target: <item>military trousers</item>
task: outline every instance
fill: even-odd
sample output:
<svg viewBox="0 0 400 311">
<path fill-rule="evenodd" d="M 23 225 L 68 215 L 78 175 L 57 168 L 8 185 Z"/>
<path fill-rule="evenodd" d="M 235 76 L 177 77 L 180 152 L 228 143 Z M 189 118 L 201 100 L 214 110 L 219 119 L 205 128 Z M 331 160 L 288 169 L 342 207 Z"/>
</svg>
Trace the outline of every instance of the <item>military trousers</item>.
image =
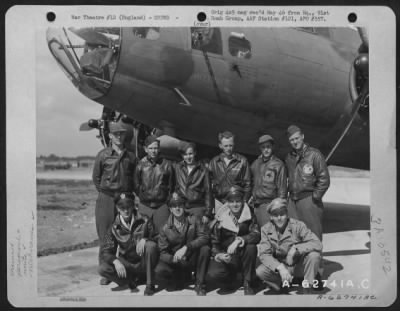
<svg viewBox="0 0 400 311">
<path fill-rule="evenodd" d="M 312 286 L 319 269 L 321 258 L 321 253 L 313 251 L 303 256 L 300 261 L 296 266 L 295 269 L 298 268 L 302 269 L 304 273 L 304 279 L 310 287 Z M 256 270 L 257 277 L 266 283 L 272 288 L 278 292 L 281 287 L 282 281 L 279 272 L 273 270 L 261 263 Z M 293 277 L 293 268 L 289 268 L 291 271 Z"/>
<path fill-rule="evenodd" d="M 107 279 L 116 283 L 121 286 L 127 284 L 145 274 L 147 285 L 155 285 L 155 268 L 158 262 L 159 257 L 159 253 L 158 248 L 156 243 L 152 241 L 146 241 L 144 253 L 141 257 L 141 260 L 137 262 L 132 262 L 129 260 L 129 256 L 123 256 L 121 255 L 118 259 L 123 265 L 125 267 L 127 276 L 124 278 L 119 277 L 113 263 L 110 263 L 102 261 L 99 266 L 98 270 L 99 274 Z"/>
<path fill-rule="evenodd" d="M 234 282 L 236 278 L 237 273 L 241 272 L 243 277 L 243 281 L 251 283 L 255 278 L 255 269 L 257 254 L 257 246 L 253 244 L 248 244 L 241 248 L 238 249 L 237 253 L 233 254 L 230 262 L 228 263 L 215 261 L 215 259 L 210 260 L 210 261 L 206 278 L 207 283 L 228 284 Z"/>
<path fill-rule="evenodd" d="M 160 260 L 155 270 L 156 275 L 156 279 L 161 282 L 176 283 L 182 283 L 190 277 L 192 271 L 195 271 L 196 279 L 196 284 L 204 284 L 210 256 L 210 247 L 206 245 L 192 252 L 189 256 L 187 260 L 182 261 L 175 263 L 171 262 L 167 262 Z"/>
<path fill-rule="evenodd" d="M 170 212 L 168 207 L 165 203 L 157 207 L 153 208 L 150 207 L 142 203 L 139 203 L 138 210 L 139 213 L 143 215 L 147 216 L 152 219 L 157 233 L 159 233 L 164 225 L 168 219 Z"/>
</svg>

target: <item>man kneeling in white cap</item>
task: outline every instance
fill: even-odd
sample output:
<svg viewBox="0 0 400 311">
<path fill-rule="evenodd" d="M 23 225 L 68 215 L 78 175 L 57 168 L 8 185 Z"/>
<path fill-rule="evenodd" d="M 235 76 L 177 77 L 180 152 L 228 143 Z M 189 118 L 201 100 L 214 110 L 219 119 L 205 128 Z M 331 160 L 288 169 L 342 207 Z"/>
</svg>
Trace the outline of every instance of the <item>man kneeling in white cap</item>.
<svg viewBox="0 0 400 311">
<path fill-rule="evenodd" d="M 294 269 L 297 264 L 302 265 L 304 273 L 304 280 L 302 284 L 303 289 L 303 293 L 312 293 L 313 288 L 321 288 L 320 280 L 316 278 L 321 258 L 322 244 L 318 238 L 303 222 L 288 217 L 287 206 L 286 200 L 278 198 L 269 203 L 267 210 L 270 215 L 270 221 L 261 228 L 261 241 L 259 245 L 259 258 L 262 264 L 257 267 L 256 272 L 257 276 L 274 290 L 281 293 L 287 292 L 293 278 Z"/>
</svg>

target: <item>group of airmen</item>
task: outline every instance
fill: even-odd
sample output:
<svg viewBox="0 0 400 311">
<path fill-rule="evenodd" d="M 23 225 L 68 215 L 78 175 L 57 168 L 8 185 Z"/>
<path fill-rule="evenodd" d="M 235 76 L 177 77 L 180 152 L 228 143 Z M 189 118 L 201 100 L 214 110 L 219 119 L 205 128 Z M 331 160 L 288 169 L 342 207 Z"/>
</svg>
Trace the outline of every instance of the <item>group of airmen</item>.
<svg viewBox="0 0 400 311">
<path fill-rule="evenodd" d="M 196 144 L 189 142 L 184 142 L 181 149 L 182 161 L 175 163 L 160 156 L 160 141 L 154 136 L 147 136 L 144 146 L 146 155 L 139 161 L 126 147 L 132 138 L 132 127 L 120 121 L 109 123 L 111 145 L 98 152 L 93 171 L 93 181 L 99 193 L 95 211 L 96 227 L 100 243 L 99 264 L 100 284 L 105 285 L 114 282 L 118 285 L 111 290 L 131 289 L 136 292 L 138 283 L 146 284 L 144 295 L 149 296 L 161 288 L 171 291 L 183 289 L 189 282 L 194 282 L 196 295 L 204 296 L 211 285 L 220 287 L 220 294 L 233 292 L 238 283 L 243 286 L 244 295 L 254 295 L 260 285 L 265 284 L 275 293 L 286 293 L 296 277 L 302 280 L 301 292 L 306 294 L 321 289 L 322 263 L 322 223 L 323 207 L 322 198 L 330 185 L 330 177 L 324 157 L 318 150 L 305 144 L 303 131 L 293 124 L 287 130 L 287 136 L 292 148 L 284 162 L 274 155 L 274 139 L 269 135 L 263 135 L 258 140 L 260 155 L 250 166 L 246 158 L 234 151 L 235 137 L 231 132 L 226 131 L 218 135 L 219 145 L 222 152 L 207 163 L 196 160 Z"/>
</svg>

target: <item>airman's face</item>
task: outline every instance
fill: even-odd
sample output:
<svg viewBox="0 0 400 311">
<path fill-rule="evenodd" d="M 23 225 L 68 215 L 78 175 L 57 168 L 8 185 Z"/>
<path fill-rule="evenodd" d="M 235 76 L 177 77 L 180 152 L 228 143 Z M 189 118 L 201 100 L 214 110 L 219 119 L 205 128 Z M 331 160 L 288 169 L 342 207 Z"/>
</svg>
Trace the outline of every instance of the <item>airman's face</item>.
<svg viewBox="0 0 400 311">
<path fill-rule="evenodd" d="M 227 204 L 230 209 L 232 213 L 236 214 L 240 213 L 244 205 L 244 203 L 242 199 L 238 198 L 232 198 L 227 201 Z"/>
<path fill-rule="evenodd" d="M 117 209 L 119 213 L 124 219 L 124 220 L 128 220 L 131 219 L 133 213 L 134 207 L 134 203 L 132 200 L 131 204 L 128 205 L 127 202 L 126 202 L 122 204 L 121 202 L 117 203 Z"/>
<path fill-rule="evenodd" d="M 125 142 L 127 136 L 127 132 L 125 131 L 116 131 L 118 132 L 113 132 L 109 134 L 109 138 L 110 137 L 112 143 L 117 146 L 120 147 L 124 146 L 124 142 Z"/>
<path fill-rule="evenodd" d="M 159 153 L 159 143 L 156 141 L 144 148 L 146 153 L 150 159 L 156 159 L 158 157 Z"/>
<path fill-rule="evenodd" d="M 188 147 L 185 152 L 182 156 L 186 164 L 190 165 L 194 163 L 195 161 L 195 156 L 196 154 L 192 147 Z"/>
<path fill-rule="evenodd" d="M 296 132 L 291 136 L 289 137 L 289 141 L 291 145 L 296 151 L 300 151 L 303 149 L 304 143 L 304 134 L 303 134 L 300 132 Z"/>
<path fill-rule="evenodd" d="M 288 220 L 287 210 L 285 209 L 281 209 L 277 211 L 270 214 L 271 221 L 279 228 L 277 229 L 282 229 L 286 224 Z"/>
<path fill-rule="evenodd" d="M 183 204 L 181 204 L 177 206 L 172 206 L 171 205 L 170 210 L 174 217 L 179 218 L 181 218 L 183 216 L 184 212 L 184 208 Z"/>
<path fill-rule="evenodd" d="M 268 158 L 272 156 L 273 150 L 273 143 L 270 141 L 269 141 L 262 143 L 260 146 L 261 153 L 264 158 Z"/>
<path fill-rule="evenodd" d="M 222 151 L 225 155 L 230 156 L 233 154 L 234 144 L 234 138 L 232 137 L 230 138 L 222 138 L 222 139 L 219 144 L 219 146 Z"/>
</svg>

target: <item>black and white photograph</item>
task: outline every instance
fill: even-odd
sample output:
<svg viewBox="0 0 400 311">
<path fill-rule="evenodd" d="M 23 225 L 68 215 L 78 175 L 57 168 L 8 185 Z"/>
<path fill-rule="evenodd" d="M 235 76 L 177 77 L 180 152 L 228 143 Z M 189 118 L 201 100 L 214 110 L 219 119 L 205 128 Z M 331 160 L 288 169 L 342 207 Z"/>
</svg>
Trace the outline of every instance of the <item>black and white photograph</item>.
<svg viewBox="0 0 400 311">
<path fill-rule="evenodd" d="M 389 214 L 395 211 L 395 185 L 383 186 L 381 180 L 395 181 L 394 135 L 395 107 L 390 96 L 381 118 L 371 112 L 377 111 L 378 77 L 371 74 L 380 52 L 375 31 L 363 19 L 371 10 L 359 10 L 359 25 L 349 9 L 326 10 L 256 7 L 186 8 L 194 20 L 176 25 L 174 10 L 152 13 L 143 9 L 134 15 L 128 10 L 102 10 L 70 10 L 45 15 L 33 30 L 30 81 L 34 81 L 26 100 L 31 102 L 33 116 L 25 123 L 35 140 L 28 142 L 37 161 L 28 160 L 27 187 L 34 200 L 24 217 L 29 219 L 24 227 L 8 228 L 11 238 L 8 245 L 9 281 L 34 278 L 36 287 L 32 294 L 37 305 L 128 306 L 133 302 L 142 306 L 335 306 L 389 304 L 391 289 L 382 297 L 384 290 L 376 284 L 396 284 L 395 236 L 387 241 L 396 226 Z M 382 156 L 378 147 L 385 140 L 387 154 Z M 346 17 L 340 22 L 329 22 L 332 15 Z M 390 202 L 385 208 L 379 200 Z M 64 23 L 51 19 L 61 17 Z"/>
</svg>

